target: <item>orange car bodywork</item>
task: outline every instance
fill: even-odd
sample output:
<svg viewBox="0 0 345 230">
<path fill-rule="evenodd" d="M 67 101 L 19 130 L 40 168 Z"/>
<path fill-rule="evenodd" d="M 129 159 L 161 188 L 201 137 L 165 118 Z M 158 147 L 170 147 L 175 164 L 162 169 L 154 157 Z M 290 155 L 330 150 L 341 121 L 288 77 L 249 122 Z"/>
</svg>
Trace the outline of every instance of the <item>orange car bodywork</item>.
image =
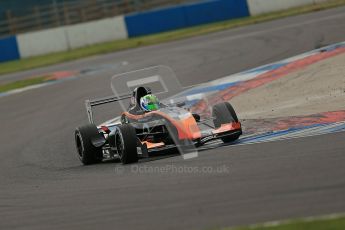
<svg viewBox="0 0 345 230">
<path fill-rule="evenodd" d="M 242 129 L 241 128 L 241 123 L 239 122 L 234 122 L 226 124 L 221 124 L 221 127 L 218 128 L 212 131 L 213 134 L 219 134 L 227 132 L 234 130 Z"/>
<path fill-rule="evenodd" d="M 178 138 L 181 140 L 185 140 L 185 139 L 194 141 L 202 138 L 201 131 L 195 119 L 192 114 L 190 114 L 182 119 L 178 120 L 174 119 L 166 114 L 162 112 L 158 111 L 154 111 L 140 115 L 134 115 L 130 113 L 126 112 L 122 113 L 122 115 L 134 120 L 136 120 L 148 117 L 148 116 L 157 115 L 164 118 L 170 122 L 174 125 L 178 132 Z M 213 135 L 217 135 L 231 131 L 241 129 L 241 122 L 231 122 L 233 123 L 223 124 L 218 128 L 213 130 L 212 133 Z M 164 146 L 164 143 L 153 143 L 145 141 L 141 144 L 146 144 L 148 149 L 160 147 Z"/>
<path fill-rule="evenodd" d="M 136 120 L 150 116 L 154 115 L 158 115 L 166 119 L 174 125 L 178 131 L 179 139 L 184 139 L 193 140 L 197 139 L 201 137 L 201 133 L 197 123 L 194 118 L 191 114 L 183 119 L 177 120 L 172 118 L 164 113 L 163 113 L 159 111 L 151 111 L 153 112 L 146 113 L 142 115 L 134 115 L 124 111 L 123 115 L 127 116 L 128 118 Z"/>
</svg>

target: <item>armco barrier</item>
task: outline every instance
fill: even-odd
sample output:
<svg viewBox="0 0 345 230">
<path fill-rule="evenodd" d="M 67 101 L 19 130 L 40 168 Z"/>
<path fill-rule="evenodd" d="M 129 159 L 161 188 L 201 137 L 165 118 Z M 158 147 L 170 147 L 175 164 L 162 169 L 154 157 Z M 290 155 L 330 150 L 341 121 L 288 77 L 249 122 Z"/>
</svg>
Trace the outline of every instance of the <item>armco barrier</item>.
<svg viewBox="0 0 345 230">
<path fill-rule="evenodd" d="M 212 1 L 206 1 L 195 3 L 149 11 L 141 13 L 136 13 L 125 16 L 125 20 L 129 37 L 131 37 L 149 34 L 161 32 L 192 26 L 235 18 L 249 16 L 249 13 L 246 0 L 214 0 Z"/>
<path fill-rule="evenodd" d="M 11 37 L 0 38 L 0 62 L 2 62 L 20 59 L 16 38 L 15 36 L 9 36 Z"/>
</svg>

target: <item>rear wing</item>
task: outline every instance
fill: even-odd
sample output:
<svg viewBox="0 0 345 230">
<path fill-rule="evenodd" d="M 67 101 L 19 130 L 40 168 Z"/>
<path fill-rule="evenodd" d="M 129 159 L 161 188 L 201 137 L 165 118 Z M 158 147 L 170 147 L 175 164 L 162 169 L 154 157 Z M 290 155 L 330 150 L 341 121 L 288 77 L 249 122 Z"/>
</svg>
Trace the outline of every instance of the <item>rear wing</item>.
<svg viewBox="0 0 345 230">
<path fill-rule="evenodd" d="M 109 103 L 116 102 L 122 100 L 131 98 L 132 94 L 127 94 L 129 95 L 115 96 L 110 96 L 98 99 L 88 100 L 85 101 L 86 110 L 87 112 L 89 122 L 92 124 L 94 123 L 93 116 L 92 107 L 98 106 Z"/>
</svg>

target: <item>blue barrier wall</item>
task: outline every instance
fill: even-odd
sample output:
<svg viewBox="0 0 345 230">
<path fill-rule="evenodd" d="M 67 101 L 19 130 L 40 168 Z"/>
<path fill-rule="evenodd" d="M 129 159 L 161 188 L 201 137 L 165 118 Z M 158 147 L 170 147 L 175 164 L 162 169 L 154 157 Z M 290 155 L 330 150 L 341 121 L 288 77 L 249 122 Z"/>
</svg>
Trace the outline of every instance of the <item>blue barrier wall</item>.
<svg viewBox="0 0 345 230">
<path fill-rule="evenodd" d="M 193 3 L 169 7 L 138 13 L 131 14 L 124 17 L 125 24 L 129 37 L 137 36 L 156 33 L 202 24 L 209 23 L 236 18 L 249 16 L 247 0 L 206 0 Z M 28 37 L 28 33 L 23 35 L 13 36 L 4 38 L 0 38 L 0 62 L 4 62 L 18 59 L 26 57 L 25 53 L 21 50 L 19 52 L 19 46 L 22 50 L 25 46 L 30 48 L 30 42 L 24 42 L 20 38 L 23 37 Z M 119 33 L 117 29 L 115 33 Z M 20 41 L 22 41 L 20 45 L 18 45 Z M 31 49 L 35 49 L 35 47 L 31 47 Z M 111 30 L 115 28 L 110 28 Z"/>
<path fill-rule="evenodd" d="M 210 1 L 204 1 L 196 3 L 183 5 L 144 12 L 142 13 L 136 13 L 125 16 L 126 25 L 129 37 L 131 37 L 149 34 L 161 32 L 192 26 L 219 21 L 242 17 L 249 16 L 249 12 L 246 0 L 212 0 Z"/>
<path fill-rule="evenodd" d="M 20 59 L 20 57 L 18 49 L 17 41 L 15 36 L 9 36 L 11 37 L 1 38 L 0 39 L 0 62 L 4 62 L 7 61 Z"/>
<path fill-rule="evenodd" d="M 128 36 L 131 37 L 149 34 L 181 28 L 186 27 L 186 22 L 184 14 L 182 7 L 170 7 L 172 8 L 167 8 L 159 10 L 149 11 L 141 13 L 136 13 L 125 16 L 125 21 L 127 29 Z"/>
<path fill-rule="evenodd" d="M 209 23 L 237 18 L 242 17 L 249 16 L 249 12 L 246 0 L 220 0 L 216 1 L 208 1 L 191 5 L 183 8 L 185 13 L 186 21 L 187 26 L 191 26 Z"/>
</svg>

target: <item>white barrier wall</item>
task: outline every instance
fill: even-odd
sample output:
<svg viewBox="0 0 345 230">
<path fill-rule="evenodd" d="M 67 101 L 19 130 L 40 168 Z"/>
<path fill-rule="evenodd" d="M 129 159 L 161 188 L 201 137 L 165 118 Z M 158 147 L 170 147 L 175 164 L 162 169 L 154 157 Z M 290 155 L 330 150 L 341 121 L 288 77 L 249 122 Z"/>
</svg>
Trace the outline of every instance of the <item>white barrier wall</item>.
<svg viewBox="0 0 345 230">
<path fill-rule="evenodd" d="M 18 50 L 21 58 L 46 54 L 56 52 L 63 51 L 109 41 L 128 38 L 127 28 L 124 16 L 119 16 L 111 18 L 105 19 L 79 24 L 40 31 L 17 35 Z M 323 2 L 327 0 L 247 0 L 250 15 L 256 15 L 300 6 L 310 4 Z"/>
<path fill-rule="evenodd" d="M 46 54 L 55 52 L 64 51 L 85 46 L 109 41 L 128 38 L 123 15 L 112 18 L 104 19 L 96 21 L 67 26 L 35 32 L 17 35 L 17 41 L 21 58 Z"/>
<path fill-rule="evenodd" d="M 72 49 L 94 44 L 99 43 L 115 40 L 127 38 L 127 31 L 125 26 L 124 17 L 120 16 L 121 17 L 117 17 L 106 19 L 85 23 L 70 26 L 66 27 L 67 34 L 67 38 L 69 42 L 70 47 Z"/>
<path fill-rule="evenodd" d="M 282 10 L 294 7 L 296 7 L 309 4 L 318 3 L 322 2 L 327 0 L 247 0 L 248 5 L 250 13 L 250 15 L 256 15 L 271 12 Z"/>
<path fill-rule="evenodd" d="M 17 35 L 17 39 L 19 52 L 22 59 L 23 58 L 44 54 L 61 51 L 68 50 L 68 44 L 64 30 L 64 28 L 54 28 L 56 29 L 51 29 L 23 34 Z"/>
</svg>

